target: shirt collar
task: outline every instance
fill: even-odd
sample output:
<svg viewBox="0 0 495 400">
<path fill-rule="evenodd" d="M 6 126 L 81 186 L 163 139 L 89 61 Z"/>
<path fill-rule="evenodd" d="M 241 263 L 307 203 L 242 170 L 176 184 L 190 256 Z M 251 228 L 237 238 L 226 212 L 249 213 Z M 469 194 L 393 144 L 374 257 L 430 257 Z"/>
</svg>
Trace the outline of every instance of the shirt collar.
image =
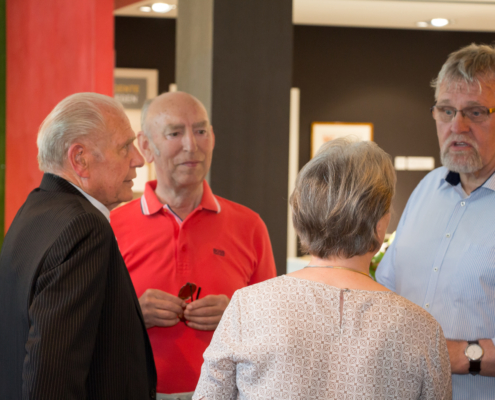
<svg viewBox="0 0 495 400">
<path fill-rule="evenodd" d="M 452 171 L 446 170 L 445 174 L 443 176 L 441 181 L 441 185 L 445 183 L 451 184 L 449 185 L 451 186 L 457 186 L 460 182 L 460 174 Z M 480 187 L 486 188 L 490 190 L 495 191 L 495 171 Z M 478 187 L 476 190 L 479 189 Z"/>
<path fill-rule="evenodd" d="M 144 215 L 152 215 L 163 209 L 168 212 L 168 210 L 160 201 L 156 195 L 155 192 L 157 185 L 157 180 L 146 182 L 144 193 L 141 199 L 141 210 Z M 201 201 L 197 208 L 198 209 L 204 209 L 218 213 L 221 213 L 221 207 L 218 201 L 213 194 L 205 179 L 203 182 L 203 193 Z"/>
<path fill-rule="evenodd" d="M 110 222 L 110 210 L 100 202 L 85 192 L 79 187 L 70 182 L 69 183 L 73 186 L 77 189 L 77 190 L 81 192 L 84 197 L 96 208 L 104 215 L 106 219 Z"/>
</svg>

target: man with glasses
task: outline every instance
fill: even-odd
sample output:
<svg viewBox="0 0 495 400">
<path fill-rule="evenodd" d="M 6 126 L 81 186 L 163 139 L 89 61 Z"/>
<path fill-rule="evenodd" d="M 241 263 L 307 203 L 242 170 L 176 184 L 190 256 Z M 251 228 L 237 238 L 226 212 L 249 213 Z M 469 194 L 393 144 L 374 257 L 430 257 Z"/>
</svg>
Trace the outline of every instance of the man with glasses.
<svg viewBox="0 0 495 400">
<path fill-rule="evenodd" d="M 426 176 L 411 195 L 398 227 L 396 238 L 384 257 L 377 271 L 377 281 L 429 311 L 440 323 L 447 339 L 452 371 L 453 399 L 494 399 L 495 393 L 495 147 L 495 47 L 472 44 L 451 54 L 433 83 L 436 101 L 431 111 L 436 124 L 443 167 L 436 169 Z"/>
<path fill-rule="evenodd" d="M 198 381 L 204 353 L 233 294 L 238 289 L 276 276 L 275 266 L 267 229 L 259 215 L 245 207 L 214 195 L 205 179 L 211 165 L 215 136 L 204 106 L 194 97 L 182 92 L 162 94 L 144 107 L 142 114 L 142 132 L 138 133 L 139 146 L 146 160 L 155 164 L 157 181 L 148 182 L 143 197 L 113 211 L 111 220 L 121 251 L 136 289 L 152 346 L 158 374 L 157 399 L 190 399 Z"/>
</svg>

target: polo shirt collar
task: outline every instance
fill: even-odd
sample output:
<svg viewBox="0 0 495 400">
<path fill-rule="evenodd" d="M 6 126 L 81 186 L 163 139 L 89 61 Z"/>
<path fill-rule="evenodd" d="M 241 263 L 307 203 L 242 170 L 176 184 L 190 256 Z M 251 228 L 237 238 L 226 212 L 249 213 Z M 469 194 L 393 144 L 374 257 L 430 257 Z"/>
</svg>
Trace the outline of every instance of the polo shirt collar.
<svg viewBox="0 0 495 400">
<path fill-rule="evenodd" d="M 168 210 L 160 201 L 156 195 L 155 192 L 157 185 L 157 180 L 146 182 L 144 193 L 141 199 L 141 210 L 144 215 L 152 215 L 163 209 Z M 221 207 L 218 201 L 213 194 L 205 179 L 203 182 L 203 195 L 200 203 L 197 209 L 204 209 L 219 213 L 221 212 Z"/>
</svg>

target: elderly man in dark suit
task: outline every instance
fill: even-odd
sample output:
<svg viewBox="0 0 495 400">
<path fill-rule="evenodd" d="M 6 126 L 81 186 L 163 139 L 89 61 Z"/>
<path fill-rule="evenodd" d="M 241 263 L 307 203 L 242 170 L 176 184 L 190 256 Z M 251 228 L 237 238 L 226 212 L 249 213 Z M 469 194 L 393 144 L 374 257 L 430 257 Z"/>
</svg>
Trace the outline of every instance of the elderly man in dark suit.
<svg viewBox="0 0 495 400">
<path fill-rule="evenodd" d="M 31 193 L 17 214 L 6 236 L 0 260 L 0 399 L 51 399 L 155 399 L 156 374 L 152 353 L 137 298 L 109 222 L 109 211 L 119 203 L 132 199 L 132 180 L 136 175 L 135 169 L 143 164 L 143 159 L 134 145 L 135 135 L 120 105 L 109 97 L 92 93 L 81 93 L 70 96 L 57 105 L 42 124 L 38 136 L 38 159 L 41 170 L 45 172 L 40 186 Z"/>
</svg>

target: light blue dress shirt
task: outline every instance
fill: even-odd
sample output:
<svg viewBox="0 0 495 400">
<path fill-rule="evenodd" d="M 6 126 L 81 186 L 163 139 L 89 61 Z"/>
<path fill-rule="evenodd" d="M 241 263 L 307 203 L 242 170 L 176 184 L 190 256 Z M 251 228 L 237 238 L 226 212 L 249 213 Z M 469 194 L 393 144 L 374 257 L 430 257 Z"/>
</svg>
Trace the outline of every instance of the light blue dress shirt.
<svg viewBox="0 0 495 400">
<path fill-rule="evenodd" d="M 414 190 L 399 223 L 395 239 L 382 260 L 376 274 L 378 282 L 427 310 L 440 324 L 447 339 L 458 340 L 474 340 L 490 338 L 495 341 L 495 174 L 468 196 L 460 185 L 449 178 L 450 184 L 446 179 L 449 172 L 444 166 L 428 174 Z M 495 399 L 495 378 L 468 375 L 452 375 L 453 400 Z"/>
</svg>

